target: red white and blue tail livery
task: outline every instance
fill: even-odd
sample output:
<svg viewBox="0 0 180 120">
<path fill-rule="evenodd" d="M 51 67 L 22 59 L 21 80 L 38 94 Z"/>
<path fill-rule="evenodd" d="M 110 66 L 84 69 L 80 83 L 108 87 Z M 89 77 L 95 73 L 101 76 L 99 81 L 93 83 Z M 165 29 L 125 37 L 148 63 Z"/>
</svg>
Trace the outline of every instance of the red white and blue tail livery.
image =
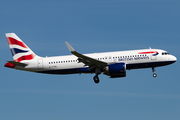
<svg viewBox="0 0 180 120">
<path fill-rule="evenodd" d="M 5 67 L 27 71 L 42 73 L 49 74 L 72 74 L 89 73 L 93 73 L 95 74 L 94 79 L 93 77 L 95 83 L 99 83 L 99 79 L 98 75 L 102 73 L 113 78 L 125 77 L 126 75 L 126 70 L 144 68 L 152 68 L 153 72 L 153 77 L 157 76 L 154 69 L 157 67 L 168 65 L 174 63 L 178 59 L 174 56 L 163 50 L 159 49 L 148 49 L 132 50 L 126 51 L 106 52 L 102 53 L 84 54 L 78 53 L 67 41 L 66 44 L 67 46 L 70 51 L 73 55 L 60 56 L 50 57 L 40 57 L 35 54 L 15 33 L 7 33 L 6 36 L 9 45 L 14 61 L 8 61 L 5 65 Z"/>
<path fill-rule="evenodd" d="M 19 62 L 23 61 L 30 60 L 34 59 L 36 57 L 36 53 L 35 55 L 34 52 L 24 43 L 23 42 L 16 34 L 12 33 L 7 33 L 6 35 L 7 39 L 11 52 L 13 56 L 14 61 Z"/>
</svg>

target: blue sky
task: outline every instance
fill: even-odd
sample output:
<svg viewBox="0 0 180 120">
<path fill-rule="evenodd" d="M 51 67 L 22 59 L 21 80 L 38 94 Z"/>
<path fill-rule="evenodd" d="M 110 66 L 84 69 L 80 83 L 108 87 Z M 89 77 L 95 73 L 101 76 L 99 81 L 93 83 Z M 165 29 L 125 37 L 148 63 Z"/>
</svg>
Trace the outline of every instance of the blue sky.
<svg viewBox="0 0 180 120">
<path fill-rule="evenodd" d="M 180 44 L 180 15 L 180 1 L 176 0 L 89 0 L 85 1 L 81 0 L 65 0 L 67 1 L 57 0 L 46 1 L 34 0 L 27 1 L 19 0 L 2 0 L 0 6 L 0 41 L 1 61 L 0 98 L 0 119 L 3 120 L 37 120 L 41 119 L 46 120 L 52 119 L 57 120 L 61 119 L 66 120 L 78 119 L 95 120 L 100 119 L 107 120 L 111 119 L 120 120 L 118 119 L 129 120 L 135 119 L 142 120 L 158 120 L 160 119 L 167 120 L 171 119 L 176 120 L 180 120 L 180 99 L 179 62 L 168 66 L 156 68 L 157 78 L 152 78 L 152 69 L 143 69 L 127 71 L 127 78 L 122 78 L 112 79 L 103 75 L 99 76 L 101 80 L 99 84 L 95 84 L 92 79 L 94 74 L 56 75 L 50 75 L 27 72 L 5 68 L 4 63 L 8 60 L 12 60 L 12 58 L 7 41 L 5 37 L 5 33 L 12 32 L 16 33 L 38 56 L 53 56 L 66 55 L 71 54 L 65 44 L 67 40 L 79 53 L 88 53 L 112 51 L 140 49 L 149 48 L 157 48 L 165 50 L 179 58 Z"/>
</svg>

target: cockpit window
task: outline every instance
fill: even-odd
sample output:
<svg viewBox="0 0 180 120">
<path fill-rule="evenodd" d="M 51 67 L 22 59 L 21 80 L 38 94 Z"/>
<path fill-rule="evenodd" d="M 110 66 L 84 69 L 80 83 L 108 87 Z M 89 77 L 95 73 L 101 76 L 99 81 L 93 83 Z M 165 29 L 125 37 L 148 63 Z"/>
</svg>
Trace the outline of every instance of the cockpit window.
<svg viewBox="0 0 180 120">
<path fill-rule="evenodd" d="M 166 52 L 162 52 L 162 55 L 168 55 L 170 54 Z"/>
</svg>

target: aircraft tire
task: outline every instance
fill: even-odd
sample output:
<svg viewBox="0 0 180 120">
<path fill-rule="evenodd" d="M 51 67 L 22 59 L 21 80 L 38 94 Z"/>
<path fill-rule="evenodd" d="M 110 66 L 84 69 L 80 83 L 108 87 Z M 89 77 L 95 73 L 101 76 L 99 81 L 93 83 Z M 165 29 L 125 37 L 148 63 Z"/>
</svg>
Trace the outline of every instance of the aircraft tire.
<svg viewBox="0 0 180 120">
<path fill-rule="evenodd" d="M 158 76 L 157 75 L 155 72 L 153 75 L 154 78 Z"/>
<path fill-rule="evenodd" d="M 98 84 L 100 81 L 98 76 L 94 76 L 94 78 L 93 78 L 95 83 Z"/>
</svg>

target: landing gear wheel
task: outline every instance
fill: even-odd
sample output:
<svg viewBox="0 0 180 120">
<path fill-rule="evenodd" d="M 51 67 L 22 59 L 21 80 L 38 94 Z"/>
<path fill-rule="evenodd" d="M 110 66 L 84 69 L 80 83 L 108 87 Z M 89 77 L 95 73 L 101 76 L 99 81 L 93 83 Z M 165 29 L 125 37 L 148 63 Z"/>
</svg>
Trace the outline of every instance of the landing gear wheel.
<svg viewBox="0 0 180 120">
<path fill-rule="evenodd" d="M 153 75 L 154 78 L 157 77 L 157 74 L 155 73 L 155 69 L 156 68 L 152 67 Z"/>
<path fill-rule="evenodd" d="M 157 75 L 155 72 L 153 75 L 154 78 L 158 76 Z"/>
<path fill-rule="evenodd" d="M 93 78 L 95 83 L 97 83 L 95 84 L 99 83 L 99 81 L 100 81 L 98 76 L 94 76 L 94 78 Z"/>
</svg>

